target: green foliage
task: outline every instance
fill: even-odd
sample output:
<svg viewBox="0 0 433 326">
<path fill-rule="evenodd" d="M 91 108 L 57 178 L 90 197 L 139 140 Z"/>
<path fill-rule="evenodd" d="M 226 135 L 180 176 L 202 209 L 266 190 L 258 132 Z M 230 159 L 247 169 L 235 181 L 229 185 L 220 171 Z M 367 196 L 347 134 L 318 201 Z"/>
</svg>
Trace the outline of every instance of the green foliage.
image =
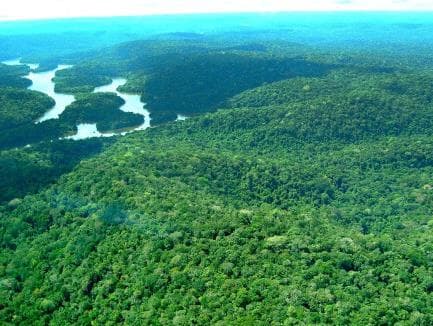
<svg viewBox="0 0 433 326">
<path fill-rule="evenodd" d="M 111 224 L 115 224 L 113 225 L 125 223 L 127 219 L 127 214 L 124 210 L 121 204 L 117 202 L 113 202 L 113 203 L 108 204 L 103 210 L 100 216 L 100 218 L 104 223 Z"/>
<path fill-rule="evenodd" d="M 21 77 L 28 74 L 30 70 L 29 66 L 23 65 L 18 65 L 14 66 L 6 65 L 0 63 L 0 87 L 8 87 L 25 88 L 29 87 L 32 83 L 31 81 Z"/>
<path fill-rule="evenodd" d="M 245 90 L 259 86 L 265 83 L 300 76 L 316 76 L 324 74 L 329 68 L 323 65 L 298 59 L 281 58 L 263 55 L 251 54 L 238 54 L 222 51 L 217 52 L 190 56 L 181 61 L 175 61 L 168 65 L 157 67 L 149 77 L 145 84 L 143 100 L 147 103 L 151 112 L 172 112 L 190 115 L 214 110 L 230 97 Z"/>
<path fill-rule="evenodd" d="M 84 158 L 94 155 L 99 152 L 105 147 L 104 144 L 108 144 L 113 141 L 109 139 L 90 139 L 76 142 L 69 140 L 58 141 L 54 142 L 45 142 L 29 147 L 17 149 L 0 151 L 0 175 L 2 176 L 0 180 L 0 203 L 22 197 L 27 194 L 36 192 L 57 180 L 60 175 L 70 171 Z"/>
<path fill-rule="evenodd" d="M 95 87 L 105 85 L 111 83 L 111 78 L 105 75 L 99 69 L 97 73 L 95 70 L 85 66 L 76 67 L 75 66 L 70 69 L 66 69 L 56 72 L 56 77 L 54 78 L 55 86 L 55 91 L 61 93 L 77 94 L 81 93 L 92 92 Z"/>
<path fill-rule="evenodd" d="M 152 113 L 150 114 L 151 122 L 152 126 L 156 126 L 170 122 L 176 120 L 177 116 L 178 115 L 174 112 L 159 112 L 157 113 Z"/>
<path fill-rule="evenodd" d="M 9 283 L 2 289 L 3 321 L 15 317 L 17 323 L 33 320 L 46 320 L 55 323 L 115 323 L 168 324 L 172 323 L 231 324 L 254 322 L 258 324 L 307 323 L 371 324 L 404 322 L 430 324 L 432 303 L 429 275 L 433 272 L 429 258 L 430 239 L 428 225 L 432 214 L 433 142 L 423 125 L 429 109 L 415 111 L 412 121 L 396 135 L 394 125 L 401 121 L 405 103 L 401 97 L 400 110 L 385 110 L 388 123 L 381 121 L 383 103 L 372 100 L 369 105 L 349 91 L 346 98 L 336 95 L 334 106 L 327 102 L 304 105 L 307 114 L 286 115 L 302 108 L 301 103 L 277 107 L 226 110 L 124 137 L 108 151 L 83 163 L 54 187 L 3 210 L 1 227 L 4 268 L 3 276 Z M 330 132 L 328 125 L 309 120 L 315 115 L 333 122 L 347 132 Z M 356 116 L 356 123 L 331 108 L 340 106 Z M 288 133 L 294 123 L 307 129 Z M 33 306 L 36 297 L 41 304 Z"/>
<path fill-rule="evenodd" d="M 80 95 L 77 100 L 68 106 L 60 116 L 60 122 L 70 125 L 75 125 L 81 123 L 97 123 L 97 129 L 102 132 L 137 126 L 144 122 L 143 116 L 136 114 L 119 110 L 119 109 L 125 102 L 123 99 L 115 94 L 109 93 L 92 93 L 90 94 Z"/>
<path fill-rule="evenodd" d="M 283 51 L 277 52 L 268 51 L 265 45 L 226 40 L 222 42 L 210 38 L 205 41 L 151 40 L 130 42 L 119 45 L 95 54 L 70 69 L 58 72 L 55 79 L 57 91 L 72 93 L 90 92 L 97 86 L 107 84 L 110 77 L 120 75 L 128 77 L 128 83 L 120 88 L 123 91 L 141 94 L 143 101 L 148 104 L 147 108 L 152 114 L 152 124 L 156 125 L 175 120 L 178 113 L 190 116 L 215 110 L 231 97 L 243 91 L 267 83 L 302 76 L 322 76 L 335 67 L 331 64 L 311 61 L 301 58 L 295 58 Z"/>
<path fill-rule="evenodd" d="M 24 124 L 32 123 L 44 113 L 54 106 L 54 101 L 46 95 L 38 92 L 11 88 L 0 88 L 0 129 L 4 132 L 11 128 L 17 127 Z"/>
<path fill-rule="evenodd" d="M 102 132 L 131 128 L 142 124 L 145 119 L 140 115 L 122 111 L 118 109 L 126 102 L 115 94 L 100 93 L 79 95 L 76 101 L 66 108 L 59 119 L 49 120 L 35 124 L 35 120 L 41 116 L 55 104 L 53 99 L 44 94 L 34 91 L 11 88 L 0 88 L 0 127 L 3 131 L 0 135 L 0 149 L 7 149 L 37 143 L 43 141 L 56 140 L 69 134 L 76 132 L 76 125 L 80 123 L 97 123 L 97 128 Z"/>
<path fill-rule="evenodd" d="M 0 149 L 8 149 L 37 143 L 43 141 L 56 141 L 61 137 L 76 132 L 77 129 L 75 125 L 64 124 L 57 119 L 50 119 L 52 120 L 47 120 L 41 123 L 36 124 L 32 122 L 14 128 L 8 129 L 4 132 L 0 134 Z"/>
<path fill-rule="evenodd" d="M 75 126 L 69 126 L 61 123 L 57 120 L 51 120 L 41 123 L 35 124 L 36 119 L 40 117 L 47 111 L 53 107 L 55 103 L 53 99 L 46 95 L 35 91 L 23 90 L 9 87 L 5 88 L 0 88 L 0 127 L 2 131 L 0 134 L 0 149 L 6 149 L 38 142 L 45 140 L 55 140 L 74 130 Z"/>
<path fill-rule="evenodd" d="M 118 87 L 118 91 L 124 93 L 137 94 L 142 93 L 144 88 L 145 88 L 146 78 L 147 80 L 146 75 L 138 74 L 132 74 L 127 76 L 127 83 L 124 85 Z"/>
<path fill-rule="evenodd" d="M 169 120 L 192 97 L 172 109 L 175 100 L 198 89 L 198 81 L 210 82 L 212 76 L 227 76 L 227 86 L 219 80 L 196 93 L 197 104 L 191 103 L 191 113 L 215 110 L 222 101 L 229 108 L 127 135 L 95 157 L 84 160 L 50 187 L 40 179 L 32 181 L 40 192 L 18 199 L 28 192 L 15 190 L 0 209 L 0 322 L 19 324 L 238 325 L 344 324 L 367 325 L 429 325 L 433 323 L 432 238 L 433 192 L 432 73 L 390 63 L 390 67 L 372 65 L 377 58 L 345 57 L 335 49 L 330 56 L 311 52 L 308 59 L 288 59 L 298 47 L 276 44 L 260 46 L 226 44 L 227 54 L 221 53 L 221 45 L 178 44 L 141 41 L 123 44 L 107 52 L 107 59 L 96 58 L 93 66 L 116 66 L 125 73 L 135 69 L 136 77 L 128 87 L 145 86 L 144 98 L 159 93 L 169 106 L 151 112 L 156 121 Z M 71 169 L 56 171 L 55 156 L 63 163 L 100 150 L 97 145 L 88 143 L 69 155 L 61 150 L 79 144 L 63 142 L 46 152 L 39 148 L 3 152 L 4 174 L 32 176 L 34 172 L 60 174 Z M 59 120 L 96 121 L 121 104 L 113 94 L 88 95 L 84 93 Z M 4 187 L 24 181 L 16 177 L 5 179 Z M 170 74 L 156 78 L 164 65 Z M 296 73 L 290 73 L 293 62 L 299 63 Z M 210 68 L 197 66 L 200 57 Z M 163 85 L 172 86 L 170 95 Z M 12 166 L 22 164 L 15 173 Z M 176 35 L 190 39 L 194 35 Z"/>
</svg>

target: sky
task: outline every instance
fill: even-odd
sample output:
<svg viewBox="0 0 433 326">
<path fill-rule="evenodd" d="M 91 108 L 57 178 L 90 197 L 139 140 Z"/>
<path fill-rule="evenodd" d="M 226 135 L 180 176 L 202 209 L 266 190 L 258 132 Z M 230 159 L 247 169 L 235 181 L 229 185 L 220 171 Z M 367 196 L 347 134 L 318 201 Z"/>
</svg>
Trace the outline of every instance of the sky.
<svg viewBox="0 0 433 326">
<path fill-rule="evenodd" d="M 433 10 L 433 0 L 158 0 L 27 0 L 0 0 L 0 20 L 33 19 L 76 17 L 122 16 L 160 14 L 193 13 L 244 12 L 267 12 L 290 11 L 337 11 L 346 10 L 395 11 L 418 11 Z"/>
</svg>

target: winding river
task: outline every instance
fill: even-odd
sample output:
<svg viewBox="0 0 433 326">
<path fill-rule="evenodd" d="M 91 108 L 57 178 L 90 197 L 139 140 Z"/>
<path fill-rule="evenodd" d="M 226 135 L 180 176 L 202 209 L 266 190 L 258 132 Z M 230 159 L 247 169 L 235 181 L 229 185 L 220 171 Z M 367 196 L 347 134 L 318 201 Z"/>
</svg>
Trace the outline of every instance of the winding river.
<svg viewBox="0 0 433 326">
<path fill-rule="evenodd" d="M 111 92 L 116 93 L 119 97 L 124 98 L 125 104 L 119 109 L 125 112 L 130 112 L 142 115 L 144 118 L 144 124 L 130 130 L 119 133 L 100 133 L 97 129 L 96 124 L 90 124 L 86 123 L 77 125 L 77 133 L 66 138 L 77 140 L 95 137 L 109 137 L 120 134 L 123 135 L 130 132 L 138 130 L 143 130 L 150 127 L 150 115 L 148 110 L 144 109 L 145 103 L 142 102 L 139 95 L 123 93 L 118 91 L 118 87 L 123 85 L 128 81 L 123 78 L 113 78 L 111 84 L 95 88 L 94 92 Z M 69 104 L 75 101 L 75 97 L 73 95 L 57 93 L 54 90 L 55 86 L 53 79 L 57 71 L 73 67 L 70 65 L 60 65 L 55 69 L 44 72 L 33 72 L 40 66 L 36 64 L 21 63 L 20 59 L 2 61 L 3 64 L 12 65 L 19 65 L 26 64 L 32 69 L 29 74 L 23 77 L 31 80 L 32 84 L 29 89 L 44 93 L 51 97 L 55 100 L 55 106 L 38 119 L 35 123 L 39 123 L 51 119 L 58 119 L 61 114 Z M 178 117 L 180 121 L 185 117 Z"/>
<path fill-rule="evenodd" d="M 129 112 L 141 115 L 144 117 L 144 123 L 133 130 L 142 130 L 147 129 L 150 125 L 150 114 L 148 110 L 143 108 L 147 104 L 142 102 L 140 95 L 123 93 L 118 91 L 117 88 L 126 84 L 127 80 L 123 78 L 114 78 L 111 84 L 95 88 L 94 93 L 105 92 L 112 92 L 117 94 L 117 95 L 125 100 L 125 104 L 119 108 L 125 112 Z"/>
<path fill-rule="evenodd" d="M 54 77 L 57 71 L 69 68 L 73 66 L 67 65 L 60 65 L 55 69 L 50 71 L 38 73 L 30 72 L 25 78 L 32 80 L 32 84 L 29 89 L 41 92 L 46 94 L 55 100 L 55 106 L 51 109 L 47 111 L 44 115 L 37 120 L 37 123 L 52 119 L 58 119 L 60 115 L 65 109 L 70 104 L 75 101 L 75 97 L 72 95 L 57 93 L 54 90 L 55 85 L 52 80 Z"/>
<path fill-rule="evenodd" d="M 85 123 L 77 125 L 78 130 L 76 134 L 66 138 L 77 140 L 95 137 L 110 137 L 116 135 L 123 135 L 133 131 L 142 130 L 146 129 L 150 127 L 150 114 L 148 110 L 144 109 L 145 103 L 141 102 L 140 95 L 129 94 L 120 92 L 117 89 L 128 81 L 123 78 L 114 78 L 110 84 L 94 88 L 94 93 L 111 92 L 124 99 L 125 103 L 119 109 L 125 112 L 130 112 L 142 115 L 144 118 L 144 124 L 130 130 L 119 133 L 100 133 L 97 129 L 96 124 Z"/>
<path fill-rule="evenodd" d="M 67 69 L 73 66 L 68 65 L 59 65 L 56 69 L 44 72 L 37 73 L 32 71 L 40 66 L 37 64 L 21 63 L 19 58 L 14 60 L 4 61 L 3 60 L 2 64 L 13 65 L 20 65 L 25 64 L 31 68 L 30 74 L 22 77 L 32 81 L 32 85 L 28 89 L 41 92 L 46 94 L 55 100 L 55 106 L 49 110 L 42 116 L 36 120 L 36 123 L 42 122 L 51 119 L 57 119 L 64 110 L 68 105 L 75 101 L 75 97 L 72 95 L 57 93 L 54 90 L 55 85 L 52 80 L 58 70 Z"/>
</svg>

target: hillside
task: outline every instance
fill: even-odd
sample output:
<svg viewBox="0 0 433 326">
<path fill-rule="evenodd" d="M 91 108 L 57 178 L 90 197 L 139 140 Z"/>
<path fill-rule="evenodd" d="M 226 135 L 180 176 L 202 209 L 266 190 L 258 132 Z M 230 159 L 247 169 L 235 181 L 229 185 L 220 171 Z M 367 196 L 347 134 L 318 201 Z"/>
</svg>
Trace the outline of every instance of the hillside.
<svg viewBox="0 0 433 326">
<path fill-rule="evenodd" d="M 353 78 L 343 70 L 320 77 L 303 77 L 268 84 L 235 96 L 229 101 L 231 108 L 125 136 L 104 152 L 81 163 L 51 187 L 37 194 L 13 201 L 1 208 L 0 321 L 16 324 L 144 324 L 167 325 L 211 324 L 230 325 L 307 324 L 431 324 L 433 313 L 431 247 L 433 184 L 432 100 L 426 88 L 431 78 L 428 72 L 361 72 Z"/>
<path fill-rule="evenodd" d="M 0 60 L 18 59 L 38 66 L 0 64 L 0 325 L 423 325 L 433 325 L 433 76 L 432 67 L 433 23 L 432 13 L 330 13 L 304 14 L 262 14 L 132 17 L 0 23 Z M 78 131 L 80 124 L 92 124 L 105 137 L 77 140 L 67 139 Z M 70 98 L 56 117 L 35 123 L 56 105 L 52 89 Z M 46 73 L 49 92 L 43 93 L 28 89 L 37 73 Z"/>
</svg>

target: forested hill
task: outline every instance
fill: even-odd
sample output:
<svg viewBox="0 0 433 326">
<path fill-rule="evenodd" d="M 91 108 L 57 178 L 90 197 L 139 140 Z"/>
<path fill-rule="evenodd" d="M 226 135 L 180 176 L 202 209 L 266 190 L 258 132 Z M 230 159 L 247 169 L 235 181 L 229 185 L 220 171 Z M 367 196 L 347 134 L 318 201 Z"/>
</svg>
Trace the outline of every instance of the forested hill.
<svg viewBox="0 0 433 326">
<path fill-rule="evenodd" d="M 33 73 L 54 69 L 60 62 L 74 67 L 57 71 L 54 79 L 56 91 L 76 96 L 57 119 L 34 123 L 55 104 L 50 96 L 28 89 L 30 66 L 0 64 L 0 325 L 344 325 L 433 325 L 433 96 L 432 49 L 433 21 L 431 13 L 309 14 L 301 13 L 114 18 L 0 23 L 0 60 L 22 58 L 22 62 L 40 63 Z M 143 116 L 118 110 L 126 102 L 115 93 L 93 93 L 95 87 L 109 84 L 117 76 L 128 81 L 117 90 L 140 95 L 151 115 L 152 127 L 123 136 L 77 140 L 63 139 L 77 132 L 77 123 L 95 123 L 99 131 L 123 130 L 143 123 Z M 186 121 L 175 121 L 180 115 L 188 117 Z"/>
<path fill-rule="evenodd" d="M 308 47 L 286 42 L 267 42 L 241 41 L 238 34 L 232 39 L 224 35 L 217 37 L 206 37 L 178 40 L 176 36 L 172 39 L 166 40 L 157 39 L 128 42 L 98 51 L 86 56 L 71 69 L 59 71 L 55 79 L 57 91 L 74 94 L 90 92 L 96 87 L 106 84 L 113 76 L 122 76 L 128 79 L 127 84 L 121 87 L 122 91 L 140 94 L 143 101 L 147 104 L 146 108 L 151 112 L 152 124 L 156 125 L 175 120 L 178 114 L 189 116 L 196 115 L 215 110 L 223 105 L 231 97 L 243 91 L 276 81 L 302 76 L 307 77 L 322 76 L 339 65 L 335 61 L 325 62 L 309 60 L 304 56 Z"/>
<path fill-rule="evenodd" d="M 433 323 L 432 209 L 433 195 L 433 106 L 431 92 L 433 77 L 429 71 L 410 70 L 397 65 L 388 69 L 359 65 L 353 68 L 333 66 L 324 73 L 274 81 L 230 96 L 221 110 L 125 136 L 101 154 L 82 162 L 54 185 L 36 194 L 13 200 L 0 208 L 1 253 L 0 258 L 0 321 L 6 324 L 48 324 L 207 325 L 331 324 L 382 325 L 428 325 Z"/>
</svg>

